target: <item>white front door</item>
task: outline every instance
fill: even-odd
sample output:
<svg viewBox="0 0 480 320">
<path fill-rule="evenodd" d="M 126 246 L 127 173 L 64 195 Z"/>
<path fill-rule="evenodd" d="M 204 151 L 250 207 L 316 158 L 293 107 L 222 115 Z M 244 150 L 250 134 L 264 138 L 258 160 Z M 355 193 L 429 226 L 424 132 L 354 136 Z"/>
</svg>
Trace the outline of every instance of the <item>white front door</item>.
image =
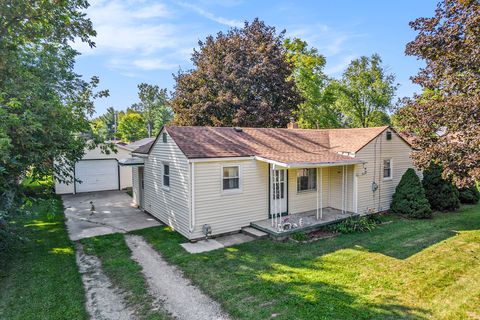
<svg viewBox="0 0 480 320">
<path fill-rule="evenodd" d="M 270 169 L 270 214 L 272 215 L 281 213 L 283 214 L 288 211 L 287 204 L 287 170 L 285 169 L 276 170 Z"/>
</svg>

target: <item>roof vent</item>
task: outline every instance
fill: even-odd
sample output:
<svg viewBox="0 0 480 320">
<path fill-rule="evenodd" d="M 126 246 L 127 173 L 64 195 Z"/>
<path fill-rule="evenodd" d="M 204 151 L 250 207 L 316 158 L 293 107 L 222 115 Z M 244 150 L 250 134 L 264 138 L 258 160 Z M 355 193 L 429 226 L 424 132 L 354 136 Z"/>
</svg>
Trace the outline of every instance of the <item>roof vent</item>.
<svg viewBox="0 0 480 320">
<path fill-rule="evenodd" d="M 243 129 L 240 127 L 234 127 L 234 130 L 237 132 L 243 132 Z"/>
</svg>

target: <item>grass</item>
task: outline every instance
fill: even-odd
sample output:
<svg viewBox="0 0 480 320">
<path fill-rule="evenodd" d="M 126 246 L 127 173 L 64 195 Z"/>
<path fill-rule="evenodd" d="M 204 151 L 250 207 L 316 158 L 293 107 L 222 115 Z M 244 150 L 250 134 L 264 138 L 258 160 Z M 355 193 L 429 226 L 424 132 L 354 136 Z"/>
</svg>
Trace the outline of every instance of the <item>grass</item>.
<svg viewBox="0 0 480 320">
<path fill-rule="evenodd" d="M 75 250 L 74 245 L 68 238 L 64 222 L 63 208 L 60 200 L 55 196 L 44 199 L 37 199 L 29 211 L 34 212 L 29 214 L 23 214 L 11 222 L 18 226 L 17 230 L 23 230 L 21 235 L 23 239 L 14 242 L 11 251 L 0 253 L 0 319 L 88 319 L 84 306 L 84 292 L 80 276 L 75 260 Z"/>
<path fill-rule="evenodd" d="M 84 247 L 86 253 L 95 255 L 102 261 L 102 269 L 112 282 L 126 293 L 127 303 L 134 308 L 141 319 L 158 320 L 169 319 L 168 315 L 160 310 L 153 310 L 152 306 L 153 298 L 149 294 L 147 290 L 147 284 L 141 272 L 141 267 L 131 259 L 131 252 L 129 248 L 125 243 L 123 234 L 114 234 L 110 235 L 102 236 L 80 240 Z"/>
<path fill-rule="evenodd" d="M 155 227 L 134 232 L 143 236 L 170 262 L 179 266 L 192 281 L 220 303 L 233 317 L 241 319 L 354 319 L 392 319 L 403 318 L 458 319 L 480 319 L 480 206 L 462 207 L 459 212 L 438 214 L 431 220 L 408 220 L 393 216 L 388 217 L 393 223 L 382 225 L 370 232 L 349 234 L 307 244 L 285 243 L 275 243 L 268 240 L 260 240 L 233 247 L 195 255 L 188 254 L 178 245 L 186 240 L 167 227 Z"/>
</svg>

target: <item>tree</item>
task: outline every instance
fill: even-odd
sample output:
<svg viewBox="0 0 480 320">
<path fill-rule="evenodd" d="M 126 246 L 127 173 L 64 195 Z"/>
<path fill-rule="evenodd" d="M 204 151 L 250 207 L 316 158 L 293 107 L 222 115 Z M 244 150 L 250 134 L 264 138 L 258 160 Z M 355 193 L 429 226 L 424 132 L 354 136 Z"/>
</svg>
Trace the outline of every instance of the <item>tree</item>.
<svg viewBox="0 0 480 320">
<path fill-rule="evenodd" d="M 468 204 L 476 204 L 479 202 L 480 198 L 480 193 L 476 185 L 475 185 L 468 187 L 459 189 L 459 199 L 461 203 Z"/>
<path fill-rule="evenodd" d="M 146 127 L 144 118 L 141 114 L 130 109 L 128 109 L 125 115 L 122 115 L 119 120 L 118 129 L 117 133 L 121 140 L 126 142 L 130 142 L 138 140 L 146 137 L 148 133 Z"/>
<path fill-rule="evenodd" d="M 168 100 L 167 89 L 160 89 L 157 85 L 153 85 L 142 83 L 137 86 L 139 90 L 138 95 L 140 102 L 133 104 L 132 108 L 137 111 L 142 113 L 146 123 L 149 137 L 158 133 L 161 127 L 171 121 L 173 117 L 173 113 Z"/>
<path fill-rule="evenodd" d="M 330 79 L 325 75 L 323 71 L 326 61 L 324 56 L 318 53 L 317 49 L 313 48 L 309 48 L 307 43 L 297 38 L 285 40 L 284 45 L 287 50 L 287 59 L 294 67 L 291 77 L 295 82 L 296 86 L 304 101 L 300 104 L 298 109 L 295 113 L 299 126 L 305 128 L 336 128 L 341 126 L 342 122 L 342 117 L 340 111 L 335 107 L 336 94 L 334 87 L 330 85 Z"/>
<path fill-rule="evenodd" d="M 424 171 L 422 183 L 424 187 L 426 196 L 432 209 L 443 211 L 454 210 L 460 208 L 459 193 L 456 187 L 452 184 L 451 180 L 444 180 L 441 175 L 442 171 L 441 166 L 432 162 L 428 168 Z"/>
<path fill-rule="evenodd" d="M 352 61 L 343 74 L 342 79 L 338 84 L 338 90 L 339 98 L 337 101 L 338 106 L 342 111 L 346 118 L 347 123 L 353 127 L 367 127 L 385 125 L 389 124 L 389 118 L 386 112 L 392 108 L 392 101 L 398 85 L 394 83 L 395 81 L 395 75 L 386 73 L 385 67 L 382 67 L 382 60 L 378 54 L 375 54 L 370 57 L 363 56 Z"/>
<path fill-rule="evenodd" d="M 473 185 L 475 180 L 480 180 L 480 149 L 478 143 L 480 139 L 480 78 L 479 74 L 480 46 L 480 3 L 476 1 L 441 0 L 433 18 L 419 18 L 409 24 L 418 34 L 414 40 L 406 45 L 406 54 L 423 59 L 426 65 L 411 80 L 422 88 L 422 92 L 405 101 L 406 107 L 401 109 L 403 126 L 416 135 L 415 146 L 420 150 L 413 155 L 415 164 L 423 169 L 427 168 L 432 160 L 442 165 L 442 174 L 444 178 L 452 178 L 456 185 L 462 187 Z"/>
<path fill-rule="evenodd" d="M 113 140 L 115 136 L 116 128 L 117 125 L 118 127 L 118 112 L 112 107 L 108 107 L 106 113 L 100 116 L 99 118 L 104 124 L 105 130 L 106 128 L 105 140 Z"/>
<path fill-rule="evenodd" d="M 19 1 L 0 1 L 0 84 L 0 222 L 15 211 L 20 194 L 19 183 L 28 172 L 34 180 L 52 174 L 63 181 L 72 177 L 71 172 L 62 168 L 70 166 L 82 157 L 87 142 L 81 134 L 90 130 L 88 118 L 93 114 L 94 108 L 93 99 L 109 94 L 105 91 L 97 91 L 99 80 L 94 76 L 88 83 L 74 72 L 74 64 L 77 53 L 70 45 L 71 41 L 83 41 L 91 46 L 95 45 L 89 38 L 95 35 L 91 22 L 83 13 L 89 4 L 84 0 L 54 1 L 19 0 Z M 100 143 L 95 136 L 92 143 Z"/>
<path fill-rule="evenodd" d="M 425 195 L 425 191 L 419 178 L 413 169 L 409 168 L 402 177 L 396 188 L 392 201 L 391 210 L 394 213 L 409 216 L 413 218 L 430 218 L 432 215 L 430 205 Z"/>
<path fill-rule="evenodd" d="M 175 122 L 180 125 L 235 126 L 264 127 L 285 127 L 301 100 L 293 79 L 288 79 L 292 73 L 292 65 L 286 60 L 286 50 L 283 45 L 284 31 L 277 35 L 275 28 L 267 26 L 261 21 L 256 19 L 251 23 L 246 22 L 242 29 L 234 28 L 225 33 L 219 32 L 216 37 L 210 36 L 203 42 L 199 42 L 199 50 L 194 52 L 192 58 L 194 69 L 187 72 L 180 71 L 175 78 L 176 84 L 172 102 L 173 109 L 175 113 Z"/>
</svg>

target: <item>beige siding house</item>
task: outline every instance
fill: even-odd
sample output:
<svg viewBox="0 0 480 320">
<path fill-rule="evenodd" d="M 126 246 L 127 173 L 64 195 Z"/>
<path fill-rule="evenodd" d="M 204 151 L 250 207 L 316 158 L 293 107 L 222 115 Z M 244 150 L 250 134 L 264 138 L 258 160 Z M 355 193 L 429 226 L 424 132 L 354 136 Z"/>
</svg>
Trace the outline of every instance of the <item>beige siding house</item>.
<svg viewBox="0 0 480 320">
<path fill-rule="evenodd" d="M 247 226 L 259 227 L 268 225 L 274 231 L 283 230 L 288 221 L 302 223 L 329 221 L 336 218 L 388 210 L 395 188 L 405 171 L 412 166 L 410 145 L 390 127 L 310 130 L 301 129 L 185 127 L 165 126 L 155 140 L 134 150 L 132 154 L 137 161 L 133 169 L 133 183 L 134 201 L 145 210 L 189 239 L 193 240 L 203 237 L 203 226 L 210 226 L 213 235 L 237 232 Z"/>
</svg>

